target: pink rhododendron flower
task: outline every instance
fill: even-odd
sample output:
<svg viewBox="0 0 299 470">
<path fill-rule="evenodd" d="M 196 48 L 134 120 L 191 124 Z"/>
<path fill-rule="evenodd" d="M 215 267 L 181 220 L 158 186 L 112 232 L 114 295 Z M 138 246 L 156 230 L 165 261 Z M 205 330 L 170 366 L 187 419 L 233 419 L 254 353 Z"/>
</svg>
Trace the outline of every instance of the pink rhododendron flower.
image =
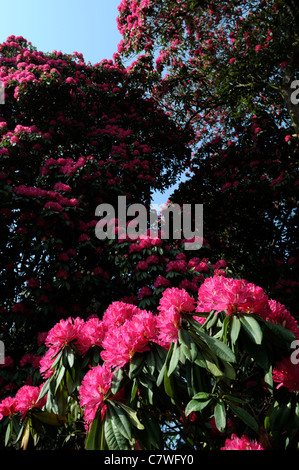
<svg viewBox="0 0 299 470">
<path fill-rule="evenodd" d="M 27 413 L 34 408 L 43 408 L 46 402 L 46 396 L 39 400 L 38 399 L 41 390 L 41 386 L 37 387 L 25 385 L 19 389 L 15 397 L 16 401 L 16 410 L 22 414 L 23 419 Z"/>
<path fill-rule="evenodd" d="M 139 310 L 137 306 L 132 304 L 127 303 L 118 301 L 114 302 L 108 307 L 103 316 L 103 321 L 108 328 L 118 327 L 122 325 L 125 321 L 131 319 L 133 315 L 137 313 Z"/>
<path fill-rule="evenodd" d="M 178 337 L 178 332 L 181 326 L 182 313 L 186 312 L 190 313 L 195 310 L 195 301 L 193 297 L 191 297 L 185 289 L 173 288 L 167 288 L 163 293 L 158 306 L 159 314 L 157 318 L 157 325 L 159 332 L 159 340 L 160 344 L 167 348 L 168 348 L 172 341 L 177 341 Z"/>
<path fill-rule="evenodd" d="M 185 289 L 173 288 L 167 288 L 163 293 L 159 303 L 158 310 L 161 311 L 167 311 L 173 307 L 178 313 L 185 312 L 190 312 L 194 311 L 195 307 L 195 301 L 193 297 L 191 297 Z"/>
<path fill-rule="evenodd" d="M 237 434 L 232 434 L 230 439 L 226 439 L 225 444 L 226 445 L 220 449 L 223 450 L 264 450 L 264 449 L 260 443 L 259 443 L 255 440 L 249 440 L 249 439 L 246 435 L 242 435 L 241 439 L 235 435 Z"/>
<path fill-rule="evenodd" d="M 83 355 L 93 346 L 102 347 L 102 342 L 105 336 L 107 328 L 104 322 L 96 317 L 94 317 L 87 320 L 80 330 L 80 344 L 79 348 Z"/>
<path fill-rule="evenodd" d="M 137 308 L 137 313 L 117 328 L 112 328 L 108 330 L 102 344 L 104 349 L 101 354 L 102 359 L 106 362 L 109 367 L 117 368 L 121 367 L 130 361 L 136 352 L 142 353 L 150 349 L 149 344 L 150 341 L 155 341 L 157 337 L 157 328 L 156 317 L 151 312 L 143 311 Z"/>
<path fill-rule="evenodd" d="M 290 392 L 299 392 L 299 369 L 298 364 L 293 364 L 290 358 L 286 357 L 276 364 L 276 366 L 273 370 L 272 378 L 274 382 L 278 383 L 277 388 L 283 387 L 287 388 Z"/>
<path fill-rule="evenodd" d="M 77 318 L 73 319 L 69 317 L 67 320 L 62 320 L 53 327 L 49 332 L 46 339 L 45 343 L 47 347 L 52 348 L 57 351 L 70 343 L 79 339 L 80 337 L 80 332 L 84 324 L 84 320 Z"/>
<path fill-rule="evenodd" d="M 171 342 L 176 342 L 178 339 L 178 332 L 181 326 L 181 315 L 175 307 L 170 307 L 167 311 L 163 311 L 158 315 L 157 320 L 157 326 L 159 331 L 159 335 L 158 339 L 160 344 L 167 349 L 170 347 Z"/>
<path fill-rule="evenodd" d="M 257 314 L 265 318 L 269 315 L 270 309 L 267 296 L 262 288 L 243 280 L 228 278 L 222 276 L 214 275 L 214 276 L 205 280 L 198 290 L 198 300 L 196 310 L 198 312 L 209 312 L 214 309 L 218 312 L 227 310 L 227 314 L 236 312 L 243 313 L 250 313 Z"/>
<path fill-rule="evenodd" d="M 90 423 L 92 422 L 98 409 L 102 407 L 102 412 L 106 411 L 103 408 L 105 399 L 110 390 L 111 383 L 113 376 L 113 374 L 106 364 L 105 366 L 98 366 L 93 368 L 87 372 L 82 381 L 79 391 L 79 406 L 84 408 L 84 420 Z"/>
<path fill-rule="evenodd" d="M 154 283 L 154 287 L 156 288 L 161 286 L 162 287 L 169 287 L 171 286 L 171 282 L 163 276 L 159 275 L 156 279 Z"/>
<path fill-rule="evenodd" d="M 11 417 L 12 416 L 16 413 L 17 410 L 16 409 L 17 403 L 16 398 L 11 397 L 7 397 L 0 402 L 0 421 L 3 417 L 7 416 Z"/>
<path fill-rule="evenodd" d="M 286 308 L 285 306 L 274 300 L 270 300 L 269 303 L 270 311 L 267 320 L 271 322 L 279 325 L 287 329 L 293 333 L 299 340 L 299 330 L 298 323 Z"/>
<path fill-rule="evenodd" d="M 40 372 L 44 379 L 46 379 L 52 376 L 54 372 L 54 369 L 52 369 L 52 366 L 55 360 L 55 357 L 59 351 L 53 348 L 51 348 L 47 350 L 45 354 L 41 359 L 39 364 L 40 368 L 39 367 Z"/>
</svg>

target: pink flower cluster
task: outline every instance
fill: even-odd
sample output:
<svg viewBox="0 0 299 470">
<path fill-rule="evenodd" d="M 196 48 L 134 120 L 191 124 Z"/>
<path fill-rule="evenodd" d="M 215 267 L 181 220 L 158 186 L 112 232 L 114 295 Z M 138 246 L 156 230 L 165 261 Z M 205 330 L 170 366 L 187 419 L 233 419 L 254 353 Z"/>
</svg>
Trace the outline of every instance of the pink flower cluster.
<svg viewBox="0 0 299 470">
<path fill-rule="evenodd" d="M 49 332 L 46 338 L 45 343 L 48 349 L 44 357 L 40 361 L 40 371 L 44 378 L 50 377 L 54 373 L 52 366 L 56 356 L 64 346 L 72 344 L 79 353 L 83 355 L 93 346 L 97 346 L 101 347 L 105 332 L 105 326 L 99 318 L 95 317 L 92 317 L 85 322 L 83 319 L 78 318 L 72 319 L 62 320 L 53 327 Z"/>
<path fill-rule="evenodd" d="M 255 440 L 251 440 L 245 435 L 243 435 L 240 439 L 236 434 L 232 434 L 230 439 L 226 439 L 225 444 L 226 445 L 220 449 L 223 450 L 264 450 L 264 449 L 260 443 L 259 443 Z"/>
<path fill-rule="evenodd" d="M 41 387 L 36 387 L 28 385 L 24 385 L 24 386 L 20 388 L 14 397 L 8 397 L 3 400 L 0 404 L 0 420 L 6 416 L 10 417 L 17 413 L 20 413 L 23 419 L 27 414 L 30 410 L 36 408 L 42 409 L 46 402 L 46 397 L 41 398 L 43 399 L 38 400 L 39 394 L 40 396 Z"/>
<path fill-rule="evenodd" d="M 262 289 L 243 280 L 231 279 L 219 275 L 215 275 L 205 280 L 198 290 L 198 298 L 197 302 L 184 288 L 166 288 L 161 297 L 156 313 L 141 309 L 135 305 L 121 301 L 113 302 L 105 312 L 101 321 L 98 317 L 93 317 L 85 321 L 79 318 L 62 320 L 53 327 L 48 333 L 45 344 L 49 348 L 46 354 L 40 361 L 41 372 L 45 378 L 51 376 L 53 372 L 51 368 L 56 355 L 65 346 L 71 344 L 79 354 L 85 355 L 92 346 L 97 346 L 102 349 L 101 356 L 106 365 L 113 369 L 117 369 L 130 362 L 135 353 L 141 353 L 149 350 L 151 342 L 155 342 L 168 349 L 171 343 L 177 341 L 183 313 L 191 315 L 197 312 L 221 311 L 226 310 L 228 314 L 239 313 L 250 313 L 258 315 L 267 320 L 285 327 L 299 337 L 297 323 L 284 306 L 274 301 L 270 301 Z M 202 323 L 206 319 L 195 316 L 197 320 Z"/>
<path fill-rule="evenodd" d="M 98 366 L 91 369 L 84 377 L 79 392 L 79 402 L 81 407 L 84 408 L 84 420 L 90 423 L 92 422 L 98 409 L 102 407 L 101 413 L 103 417 L 105 410 L 103 406 L 106 395 L 109 394 L 113 374 L 110 369 L 105 365 L 103 366 Z"/>
<path fill-rule="evenodd" d="M 299 392 L 299 369 L 298 364 L 294 364 L 289 357 L 284 357 L 281 361 L 277 363 L 275 368 L 273 369 L 273 373 L 272 377 L 274 382 L 278 383 L 277 388 L 278 389 L 283 386 L 289 390 L 289 392 Z"/>
<path fill-rule="evenodd" d="M 263 290 L 263 289 L 255 285 L 244 280 L 233 279 L 222 276 L 214 275 L 213 277 L 207 278 L 198 291 L 198 301 L 196 309 L 197 312 L 209 312 L 213 310 L 220 312 L 226 310 L 227 314 L 236 313 L 248 313 L 257 314 L 264 318 L 268 317 L 270 313 L 270 309 L 268 297 Z"/>
</svg>

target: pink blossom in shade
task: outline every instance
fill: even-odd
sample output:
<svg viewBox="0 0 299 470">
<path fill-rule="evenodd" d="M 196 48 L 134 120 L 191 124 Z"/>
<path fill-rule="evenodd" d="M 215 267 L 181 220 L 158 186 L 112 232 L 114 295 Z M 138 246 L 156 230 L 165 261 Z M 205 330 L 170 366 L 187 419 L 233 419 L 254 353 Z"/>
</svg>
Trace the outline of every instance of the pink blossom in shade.
<svg viewBox="0 0 299 470">
<path fill-rule="evenodd" d="M 184 260 L 173 260 L 175 261 L 170 261 L 167 265 L 166 272 L 172 271 L 181 272 L 186 272 L 187 268 L 187 262 Z"/>
<path fill-rule="evenodd" d="M 159 275 L 156 279 L 154 283 L 154 287 L 156 288 L 161 287 L 171 287 L 171 282 L 163 276 Z"/>
<path fill-rule="evenodd" d="M 84 420 L 91 424 L 99 408 L 103 410 L 105 399 L 109 393 L 113 376 L 113 373 L 110 368 L 105 365 L 95 367 L 89 370 L 83 379 L 79 391 L 79 401 L 80 407 L 84 408 Z"/>
<path fill-rule="evenodd" d="M 40 287 L 40 280 L 32 278 L 31 278 L 27 280 L 27 287 L 31 288 L 35 288 Z"/>
<path fill-rule="evenodd" d="M 59 182 L 55 184 L 54 189 L 56 191 L 60 191 L 69 192 L 71 191 L 71 187 L 68 185 L 64 184 L 60 182 Z"/>
<path fill-rule="evenodd" d="M 20 364 L 22 367 L 28 364 L 31 365 L 32 365 L 33 368 L 38 369 L 40 364 L 41 356 L 34 355 L 29 353 L 30 354 L 26 354 L 21 358 L 20 363 Z"/>
<path fill-rule="evenodd" d="M 279 325 L 287 329 L 293 333 L 299 340 L 299 329 L 297 320 L 292 316 L 285 306 L 274 300 L 270 300 L 269 303 L 270 311 L 267 320 L 271 322 Z"/>
<path fill-rule="evenodd" d="M 59 203 L 55 202 L 47 202 L 44 207 L 47 209 L 48 209 L 58 212 L 62 212 L 63 210 L 62 206 Z"/>
<path fill-rule="evenodd" d="M 9 368 L 14 366 L 14 361 L 12 357 L 7 355 L 5 355 L 4 360 L 5 361 L 4 364 L 0 363 L 0 368 Z"/>
<path fill-rule="evenodd" d="M 23 419 L 30 410 L 34 408 L 43 408 L 46 402 L 46 396 L 39 400 L 38 399 L 42 386 L 38 387 L 31 386 L 25 385 L 19 389 L 15 397 L 16 401 L 16 411 L 21 413 Z"/>
<path fill-rule="evenodd" d="M 53 327 L 49 332 L 46 339 L 45 343 L 47 347 L 51 348 L 56 351 L 58 351 L 65 346 L 73 342 L 77 341 L 80 337 L 80 333 L 82 328 L 84 324 L 84 320 L 83 320 L 78 317 L 74 319 L 70 317 L 66 320 L 62 320 Z"/>
<path fill-rule="evenodd" d="M 146 271 L 148 268 L 148 263 L 145 261 L 141 261 L 137 264 L 135 269 L 138 271 L 138 270 L 142 271 Z"/>
<path fill-rule="evenodd" d="M 198 290 L 198 300 L 196 310 L 198 312 L 210 312 L 212 309 L 218 312 L 227 310 L 227 315 L 236 312 L 257 314 L 264 318 L 268 317 L 270 310 L 268 298 L 263 289 L 245 280 L 241 280 L 223 277 L 223 276 L 214 275 L 214 276 L 205 280 Z"/>
<path fill-rule="evenodd" d="M 17 405 L 16 398 L 11 397 L 7 397 L 0 402 L 0 421 L 3 417 L 7 416 L 11 417 L 12 416 L 17 412 L 16 407 Z"/>
<path fill-rule="evenodd" d="M 278 389 L 283 386 L 289 390 L 289 392 L 299 392 L 299 369 L 298 364 L 292 363 L 290 357 L 286 357 L 276 364 L 276 366 L 273 370 L 272 378 L 274 382 L 278 383 L 277 387 Z"/>
<path fill-rule="evenodd" d="M 255 440 L 250 440 L 246 435 L 242 435 L 240 439 L 236 434 L 232 434 L 230 439 L 226 439 L 225 444 L 226 445 L 219 450 L 264 450 L 264 449 L 260 443 L 259 443 Z"/>
<path fill-rule="evenodd" d="M 287 142 L 291 139 L 291 135 L 286 135 L 285 138 L 285 142 Z"/>
<path fill-rule="evenodd" d="M 143 286 L 140 290 L 138 294 L 138 297 L 141 299 L 145 298 L 144 297 L 152 295 L 152 291 L 149 287 L 145 286 Z"/>
</svg>

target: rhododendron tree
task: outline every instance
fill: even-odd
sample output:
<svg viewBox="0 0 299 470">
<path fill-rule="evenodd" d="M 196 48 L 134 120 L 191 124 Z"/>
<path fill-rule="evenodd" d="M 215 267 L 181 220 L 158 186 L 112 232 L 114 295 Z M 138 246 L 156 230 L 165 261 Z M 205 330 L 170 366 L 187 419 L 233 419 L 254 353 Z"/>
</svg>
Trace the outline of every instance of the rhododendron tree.
<svg viewBox="0 0 299 470">
<path fill-rule="evenodd" d="M 0 47 L 0 79 L 5 89 L 5 103 L 0 110 L 0 185 L 1 209 L 0 275 L 2 287 L 0 303 L 1 325 L 0 339 L 5 343 L 6 362 L 1 371 L 0 388 L 5 393 L 22 384 L 32 373 L 40 356 L 38 334 L 48 331 L 58 319 L 76 315 L 87 316 L 107 306 L 120 295 L 115 278 L 120 270 L 110 260 L 111 251 L 95 235 L 95 227 L 98 221 L 95 213 L 98 205 L 103 202 L 116 205 L 118 195 L 125 195 L 129 204 L 136 202 L 149 205 L 152 190 L 168 186 L 182 170 L 183 162 L 189 151 L 186 145 L 188 138 L 143 91 L 142 85 L 123 67 L 106 60 L 94 65 L 86 64 L 80 54 L 65 55 L 60 52 L 45 53 L 37 50 L 22 37 L 10 36 Z"/>
<path fill-rule="evenodd" d="M 167 0 L 159 1 L 123 0 L 119 6 L 118 26 L 123 38 L 119 45 L 120 58 L 135 58 L 132 67 L 138 77 L 147 74 L 148 88 L 153 98 L 181 125 L 194 131 L 192 158 L 185 163 L 189 176 L 171 197 L 174 203 L 199 202 L 204 204 L 204 232 L 212 247 L 214 254 L 223 257 L 249 281 L 256 282 L 291 309 L 296 308 L 296 297 L 298 293 L 298 192 L 298 148 L 299 110 L 297 97 L 298 51 L 298 7 L 295 1 L 270 0 L 222 2 L 217 1 Z"/>
</svg>

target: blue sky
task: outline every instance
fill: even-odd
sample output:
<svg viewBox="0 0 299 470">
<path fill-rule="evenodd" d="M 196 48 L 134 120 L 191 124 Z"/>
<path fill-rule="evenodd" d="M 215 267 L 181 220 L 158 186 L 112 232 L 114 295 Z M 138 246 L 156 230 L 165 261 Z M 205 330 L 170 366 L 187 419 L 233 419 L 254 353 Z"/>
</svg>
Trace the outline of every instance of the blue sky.
<svg viewBox="0 0 299 470">
<path fill-rule="evenodd" d="M 39 50 L 44 52 L 61 51 L 65 53 L 71 53 L 75 51 L 82 53 L 86 62 L 90 61 L 93 64 L 105 58 L 112 59 L 113 53 L 117 51 L 117 45 L 121 37 L 117 29 L 116 19 L 118 12 L 117 8 L 122 0 L 85 0 L 84 2 L 77 0 L 20 0 L 8 1 L 0 0 L 1 27 L 0 32 L 0 42 L 4 41 L 10 35 L 22 36 L 32 43 Z"/>
<path fill-rule="evenodd" d="M 20 0 L 8 1 L 0 0 L 1 27 L 0 32 L 0 43 L 5 41 L 9 35 L 22 36 L 29 41 L 40 51 L 49 52 L 55 50 L 70 54 L 76 51 L 83 54 L 85 61 L 94 64 L 104 59 L 112 59 L 113 54 L 117 51 L 117 46 L 122 36 L 118 32 L 116 19 L 118 14 L 117 8 L 121 0 L 75 0 Z M 171 188 L 163 194 L 155 193 L 153 203 L 164 204 L 172 192 Z"/>
</svg>

